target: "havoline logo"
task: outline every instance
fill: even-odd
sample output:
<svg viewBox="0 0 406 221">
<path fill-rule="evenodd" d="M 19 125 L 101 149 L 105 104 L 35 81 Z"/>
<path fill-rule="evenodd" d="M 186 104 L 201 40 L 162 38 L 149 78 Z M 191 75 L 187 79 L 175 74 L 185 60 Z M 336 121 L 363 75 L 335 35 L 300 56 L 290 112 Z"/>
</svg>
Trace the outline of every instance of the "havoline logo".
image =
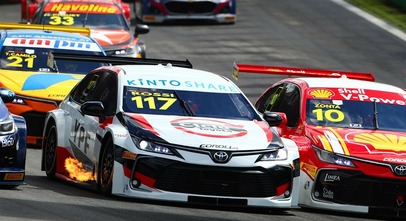
<svg viewBox="0 0 406 221">
<path fill-rule="evenodd" d="M 190 118 L 182 118 L 171 121 L 171 125 L 178 129 L 188 133 L 203 136 L 217 138 L 231 138 L 240 137 L 246 135 L 247 131 L 243 127 L 243 125 L 237 125 L 228 123 L 223 121 L 215 120 L 206 120 Z"/>
</svg>

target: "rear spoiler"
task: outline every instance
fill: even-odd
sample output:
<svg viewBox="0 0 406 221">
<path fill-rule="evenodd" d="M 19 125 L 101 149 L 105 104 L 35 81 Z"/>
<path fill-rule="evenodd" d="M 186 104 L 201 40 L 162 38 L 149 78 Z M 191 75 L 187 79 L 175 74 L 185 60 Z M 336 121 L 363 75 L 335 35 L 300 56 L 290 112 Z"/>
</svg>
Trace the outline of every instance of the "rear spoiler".
<svg viewBox="0 0 406 221">
<path fill-rule="evenodd" d="M 86 62 L 105 63 L 113 65 L 156 65 L 160 64 L 165 65 L 170 64 L 173 66 L 187 68 L 193 68 L 193 67 L 189 60 L 175 60 L 163 59 L 143 58 L 121 57 L 112 56 L 92 55 L 71 54 L 63 53 L 56 53 L 48 52 L 48 58 L 47 63 L 49 67 L 54 68 L 55 61 L 60 60 L 79 61 Z"/>
<path fill-rule="evenodd" d="M 53 31 L 57 31 L 68 32 L 73 33 L 84 34 L 89 36 L 91 31 L 90 32 L 90 28 L 86 27 L 65 26 L 44 25 L 36 24 L 28 24 L 14 23 L 0 22 L 0 29 L 6 30 L 15 29 L 25 29 L 34 30 Z"/>
<path fill-rule="evenodd" d="M 302 68 L 298 68 L 275 66 L 252 65 L 248 64 L 240 64 L 234 63 L 233 68 L 233 76 L 237 81 L 239 76 L 239 72 L 255 73 L 262 74 L 285 75 L 291 76 L 310 77 L 316 77 L 335 78 L 346 77 L 351 79 L 355 79 L 369 81 L 376 81 L 372 73 L 354 72 L 341 71 L 333 70 L 325 70 Z"/>
</svg>

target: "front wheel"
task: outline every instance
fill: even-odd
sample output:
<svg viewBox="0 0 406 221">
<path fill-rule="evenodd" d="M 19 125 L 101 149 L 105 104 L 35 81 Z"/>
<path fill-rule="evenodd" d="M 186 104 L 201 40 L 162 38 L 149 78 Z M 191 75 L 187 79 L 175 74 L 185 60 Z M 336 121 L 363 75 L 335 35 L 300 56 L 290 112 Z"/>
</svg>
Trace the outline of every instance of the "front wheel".
<svg viewBox="0 0 406 221">
<path fill-rule="evenodd" d="M 45 135 L 45 139 L 43 151 L 44 157 L 43 159 L 44 167 L 46 174 L 49 179 L 53 179 L 55 178 L 56 168 L 56 157 L 57 137 L 57 131 L 56 127 L 54 123 L 53 123 L 48 126 L 48 127 L 47 131 Z"/>
<path fill-rule="evenodd" d="M 111 137 L 109 138 L 108 138 L 101 152 L 99 164 L 99 170 L 98 179 L 99 187 L 102 193 L 107 195 L 111 194 L 112 188 L 112 183 L 114 164 L 114 145 Z"/>
</svg>

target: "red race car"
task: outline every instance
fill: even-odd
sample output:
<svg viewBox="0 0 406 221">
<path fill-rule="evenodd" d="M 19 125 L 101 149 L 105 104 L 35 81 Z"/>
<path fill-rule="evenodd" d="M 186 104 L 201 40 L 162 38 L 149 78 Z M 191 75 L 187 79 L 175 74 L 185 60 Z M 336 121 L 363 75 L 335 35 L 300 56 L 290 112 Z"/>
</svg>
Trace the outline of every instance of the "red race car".
<svg viewBox="0 0 406 221">
<path fill-rule="evenodd" d="M 31 20 L 39 4 L 47 0 L 9 0 L 9 2 L 21 2 L 21 19 L 24 20 Z M 112 0 L 114 1 L 121 6 L 122 9 L 127 20 L 130 21 L 131 17 L 130 6 L 128 3 L 124 2 L 121 0 Z M 71 2 L 79 2 L 74 0 Z M 85 2 L 87 1 L 83 1 L 81 2 Z M 99 2 L 103 2 L 103 0 L 102 1 Z"/>
<path fill-rule="evenodd" d="M 137 24 L 135 27 L 135 32 L 131 34 L 130 23 L 130 8 L 128 3 L 121 2 L 121 0 L 31 0 L 22 0 L 22 10 L 21 19 L 30 23 L 61 26 L 72 26 L 89 27 L 91 30 L 91 35 L 103 48 L 107 55 L 114 56 L 139 57 L 146 57 L 146 46 L 144 41 L 138 38 L 138 34 L 145 34 L 149 32 L 149 28 L 147 25 Z"/>
<path fill-rule="evenodd" d="M 357 212 L 391 216 L 406 217 L 406 93 L 404 89 L 392 85 L 375 82 L 372 74 L 351 72 L 335 71 L 259 65 L 235 64 L 234 76 L 238 77 L 238 72 L 252 72 L 266 74 L 296 76 L 287 78 L 272 84 L 258 99 L 255 104 L 256 109 L 261 113 L 270 112 L 280 112 L 285 114 L 287 118 L 287 123 L 277 127 L 281 136 L 293 140 L 299 148 L 301 162 L 299 200 L 299 206 L 339 211 Z"/>
</svg>

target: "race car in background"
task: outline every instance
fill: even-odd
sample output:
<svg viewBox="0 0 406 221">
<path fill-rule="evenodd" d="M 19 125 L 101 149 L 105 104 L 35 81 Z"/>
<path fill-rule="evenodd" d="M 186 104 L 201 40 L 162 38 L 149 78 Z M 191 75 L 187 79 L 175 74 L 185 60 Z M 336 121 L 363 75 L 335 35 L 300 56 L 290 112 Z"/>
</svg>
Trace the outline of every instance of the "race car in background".
<svg viewBox="0 0 406 221">
<path fill-rule="evenodd" d="M 225 23 L 232 24 L 236 22 L 236 0 L 131 0 L 135 1 L 134 6 L 134 10 L 136 18 L 141 21 L 147 23 L 161 23 L 166 21 L 187 20 L 207 20 L 214 21 L 218 23 Z"/>
<path fill-rule="evenodd" d="M 129 197 L 201 204 L 288 209 L 297 204 L 297 186 L 299 162 L 298 148 L 289 139 L 281 139 L 278 135 L 259 114 L 238 87 L 229 80 L 217 74 L 194 69 L 188 61 L 183 61 L 156 59 L 138 59 L 86 56 L 73 56 L 53 54 L 54 59 L 98 60 L 120 65 L 101 67 L 89 73 L 77 85 L 60 105 L 58 109 L 48 112 L 44 129 L 42 168 L 48 177 L 61 179 L 88 187 L 99 188 L 103 193 Z M 270 124 L 276 125 L 286 119 L 282 115 L 272 113 L 264 116 Z"/>
<path fill-rule="evenodd" d="M 299 206 L 338 211 L 369 213 L 381 216 L 389 216 L 406 217 L 406 93 L 404 89 L 391 85 L 375 82 L 372 74 L 364 73 L 296 68 L 288 67 L 236 64 L 234 75 L 238 77 L 238 72 L 250 72 L 277 75 L 300 76 L 296 78 L 290 77 L 274 83 L 259 97 L 255 104 L 256 109 L 265 115 L 268 111 L 286 113 L 288 123 L 277 126 L 281 136 L 293 140 L 299 148 L 301 164 Z"/>
<path fill-rule="evenodd" d="M 0 146 L 0 188 L 12 188 L 24 184 L 26 159 L 26 124 L 24 118 L 10 113 L 5 105 L 5 104 L 13 101 L 15 95 L 12 91 L 5 88 L 0 88 Z"/>
<path fill-rule="evenodd" d="M 136 24 L 134 34 L 130 27 L 130 16 L 128 3 L 124 3 L 116 0 L 38 0 L 28 5 L 28 15 L 23 15 L 22 19 L 28 18 L 29 23 L 62 26 L 90 27 L 91 31 L 91 37 L 97 40 L 99 44 L 103 47 L 107 55 L 133 57 L 146 57 L 146 46 L 144 41 L 138 38 L 138 34 L 145 34 L 149 32 L 149 26 L 141 24 Z"/>
<path fill-rule="evenodd" d="M 24 21 L 28 21 L 32 19 L 32 17 L 37 9 L 39 4 L 45 0 L 9 0 L 12 1 L 17 2 L 21 2 L 21 19 Z M 114 0 L 121 8 L 128 22 L 130 22 L 131 16 L 130 6 L 128 3 L 124 2 L 121 0 Z M 101 3 L 104 0 L 100 0 Z"/>
<path fill-rule="evenodd" d="M 29 145 L 40 145 L 45 116 L 47 111 L 57 108 L 58 105 L 83 76 L 91 70 L 103 64 L 97 63 L 76 62 L 62 61 L 55 65 L 54 69 L 49 68 L 47 61 L 49 51 L 64 53 L 96 55 L 105 55 L 102 47 L 92 38 L 81 34 L 89 35 L 91 31 L 87 28 L 67 27 L 5 23 L 0 23 L 0 34 L 2 37 L 0 40 L 0 87 L 8 88 L 16 93 L 15 99 L 10 103 L 6 104 L 11 113 L 23 116 L 27 123 L 28 132 L 27 141 Z"/>
</svg>

